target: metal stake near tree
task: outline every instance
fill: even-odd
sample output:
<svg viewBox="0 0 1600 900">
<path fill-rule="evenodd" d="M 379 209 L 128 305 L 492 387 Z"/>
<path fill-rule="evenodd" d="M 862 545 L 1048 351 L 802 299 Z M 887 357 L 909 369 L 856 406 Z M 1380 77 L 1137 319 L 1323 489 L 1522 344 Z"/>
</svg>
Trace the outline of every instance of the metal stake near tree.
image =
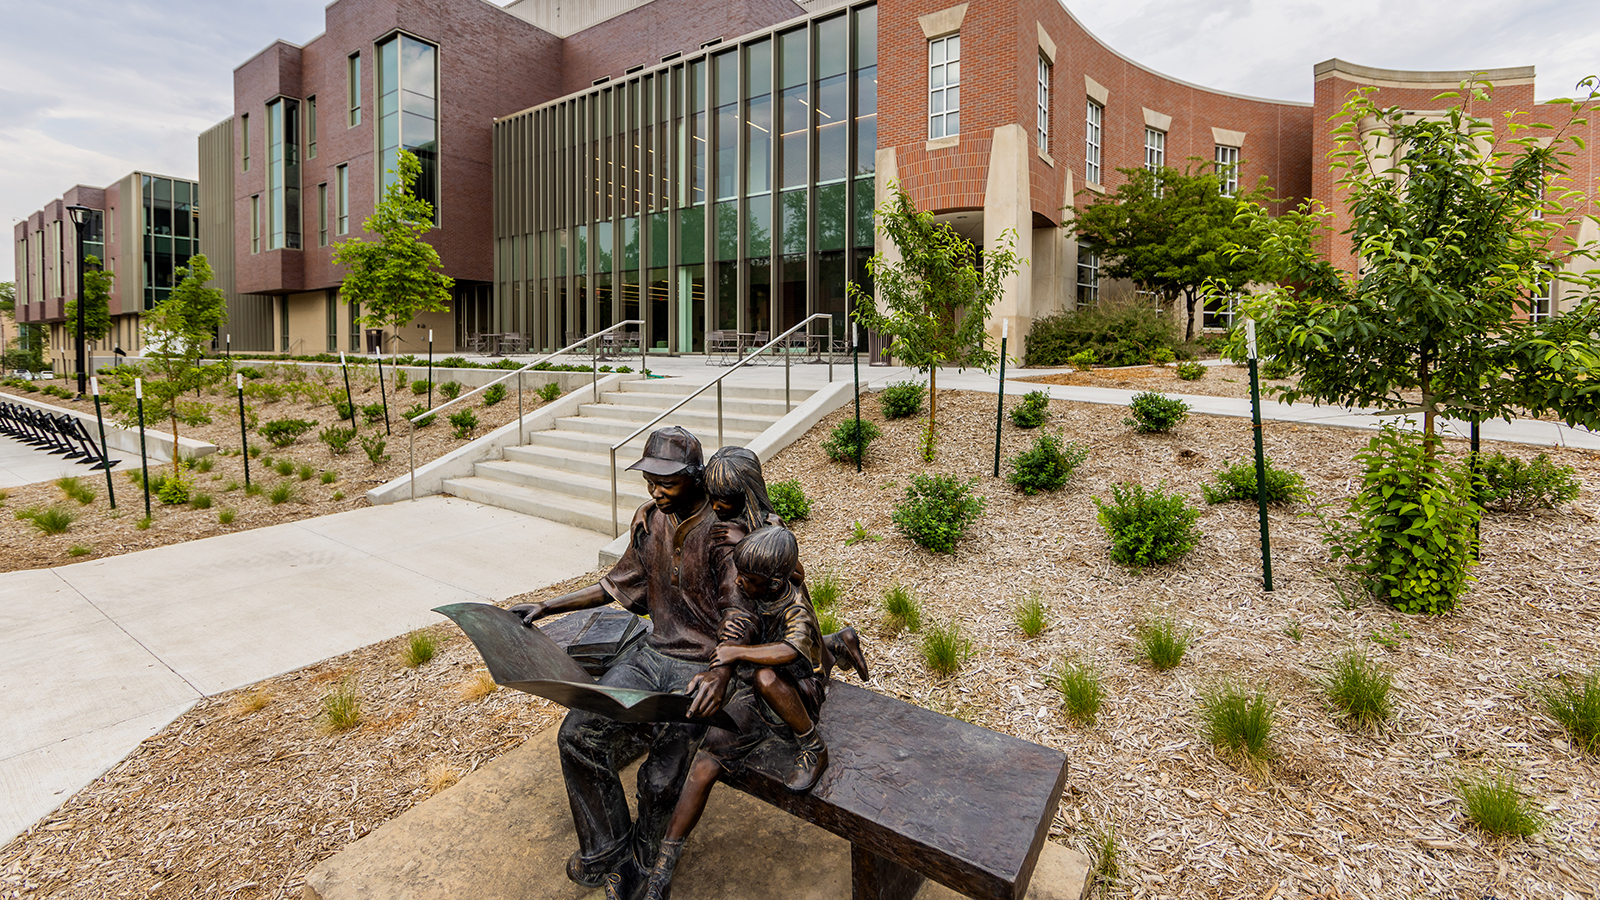
<svg viewBox="0 0 1600 900">
<path fill-rule="evenodd" d="M 143 384 L 141 376 L 135 378 L 135 394 L 140 441 L 141 470 L 142 474 L 141 481 L 143 489 L 146 519 L 151 518 L 151 510 L 149 484 L 149 470 L 147 453 L 143 396 Z M 173 451 L 175 460 L 177 457 L 177 435 L 173 434 L 174 446 Z"/>
<path fill-rule="evenodd" d="M 105 474 L 108 496 L 109 508 L 115 510 L 116 504 L 111 469 L 115 463 L 109 457 L 109 449 L 107 444 L 103 417 L 100 391 L 97 377 L 91 376 L 90 381 L 96 412 L 102 458 L 101 467 Z"/>
<path fill-rule="evenodd" d="M 382 366 L 381 351 L 376 358 L 378 381 L 380 389 L 380 398 L 383 405 L 385 426 L 386 435 L 392 435 L 386 392 L 386 388 Z"/>
<path fill-rule="evenodd" d="M 1248 366 L 1251 386 L 1256 482 L 1263 581 L 1264 590 L 1271 593 L 1274 589 L 1273 585 L 1267 504 L 1266 468 L 1264 451 L 1256 337 L 1254 320 L 1246 320 Z"/>
<path fill-rule="evenodd" d="M 432 409 L 433 377 L 433 330 L 429 328 L 428 335 L 427 376 L 428 387 L 427 398 L 428 408 Z"/>
<path fill-rule="evenodd" d="M 855 384 L 854 392 L 855 412 L 855 460 L 858 474 L 862 472 L 862 453 L 861 422 L 858 327 L 856 323 L 851 322 L 851 345 Z"/>
<path fill-rule="evenodd" d="M 241 450 L 244 468 L 244 476 L 246 489 L 250 487 L 250 473 L 245 403 L 243 392 L 243 375 L 236 372 L 236 380 L 241 436 Z"/>
<path fill-rule="evenodd" d="M 340 351 L 340 361 L 347 397 L 347 407 L 349 411 L 349 416 L 352 426 L 352 431 L 357 431 L 356 410 L 350 384 L 348 369 L 344 352 Z"/>
<path fill-rule="evenodd" d="M 1009 319 L 1003 319 L 1000 344 L 999 365 L 999 386 L 997 398 L 997 406 L 993 476 L 998 477 L 1000 473 L 1001 440 L 1004 405 L 1004 391 L 1006 352 L 1009 326 Z"/>
</svg>

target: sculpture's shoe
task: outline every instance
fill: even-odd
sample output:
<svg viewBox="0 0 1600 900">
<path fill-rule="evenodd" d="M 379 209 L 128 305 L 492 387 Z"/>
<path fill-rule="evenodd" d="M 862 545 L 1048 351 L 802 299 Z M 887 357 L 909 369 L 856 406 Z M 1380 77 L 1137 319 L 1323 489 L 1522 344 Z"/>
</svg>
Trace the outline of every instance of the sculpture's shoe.
<svg viewBox="0 0 1600 900">
<path fill-rule="evenodd" d="M 599 887 L 605 883 L 605 873 L 591 873 L 586 870 L 580 852 L 576 851 L 568 859 L 566 865 L 566 876 L 573 882 L 581 886 L 589 888 Z"/>
<path fill-rule="evenodd" d="M 814 726 L 810 731 L 797 737 L 800 748 L 794 772 L 784 785 L 791 791 L 797 793 L 809 791 L 817 782 L 827 767 L 829 759 L 827 749 Z"/>
<path fill-rule="evenodd" d="M 833 639 L 830 650 L 842 667 L 850 669 L 863 681 L 870 680 L 868 665 L 860 645 L 858 635 L 853 627 L 847 626 L 828 637 Z"/>
<path fill-rule="evenodd" d="M 684 847 L 684 839 L 672 840 L 662 841 L 661 850 L 649 875 L 644 900 L 670 900 L 673 872 Z"/>
<path fill-rule="evenodd" d="M 646 874 L 630 855 L 615 871 L 606 874 L 604 883 L 606 900 L 642 900 L 646 886 Z"/>
</svg>

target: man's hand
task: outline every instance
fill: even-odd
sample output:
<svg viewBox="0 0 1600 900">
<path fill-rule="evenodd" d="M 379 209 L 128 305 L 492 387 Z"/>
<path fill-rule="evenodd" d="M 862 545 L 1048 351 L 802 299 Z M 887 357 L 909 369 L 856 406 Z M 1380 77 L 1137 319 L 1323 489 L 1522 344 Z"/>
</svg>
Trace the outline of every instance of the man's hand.
<svg viewBox="0 0 1600 900">
<path fill-rule="evenodd" d="M 692 717 L 704 717 L 712 715 L 721 710 L 725 701 L 727 687 L 733 670 L 725 665 L 696 675 L 689 682 L 686 691 L 695 695 L 687 713 Z"/>
<path fill-rule="evenodd" d="M 522 617 L 522 625 L 529 627 L 533 626 L 534 622 L 546 615 L 547 611 L 544 603 L 537 602 L 525 604 L 518 604 L 511 607 L 510 611 Z"/>
</svg>

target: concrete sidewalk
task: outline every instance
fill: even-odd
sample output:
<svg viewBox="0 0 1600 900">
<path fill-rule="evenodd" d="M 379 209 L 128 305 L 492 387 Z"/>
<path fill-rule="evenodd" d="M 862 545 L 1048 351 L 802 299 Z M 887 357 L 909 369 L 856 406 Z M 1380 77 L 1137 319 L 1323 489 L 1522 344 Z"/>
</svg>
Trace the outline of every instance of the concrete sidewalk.
<svg viewBox="0 0 1600 900">
<path fill-rule="evenodd" d="M 432 607 L 463 601 L 492 602 L 592 570 L 605 536 L 453 498 L 431 497 L 185 543 L 77 564 L 0 575 L 0 651 L 8 662 L 0 671 L 0 844 L 11 839 L 123 758 L 200 699 L 442 621 Z"/>
<path fill-rule="evenodd" d="M 102 470 L 92 468 L 79 462 L 23 442 L 8 435 L 0 435 L 0 490 L 54 480 L 70 474 L 88 482 L 103 484 Z M 130 468 L 128 454 L 113 450 L 110 457 L 118 462 L 113 471 Z M 136 468 L 139 464 L 138 456 L 134 453 L 130 465 Z"/>
</svg>

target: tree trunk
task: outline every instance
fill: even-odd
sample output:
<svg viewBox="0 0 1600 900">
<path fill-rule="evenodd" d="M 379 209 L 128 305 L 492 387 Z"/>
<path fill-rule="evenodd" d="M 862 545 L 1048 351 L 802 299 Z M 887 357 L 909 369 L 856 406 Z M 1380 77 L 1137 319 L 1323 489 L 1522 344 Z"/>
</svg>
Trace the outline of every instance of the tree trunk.
<svg viewBox="0 0 1600 900">
<path fill-rule="evenodd" d="M 172 457 L 175 478 L 181 476 L 179 465 L 180 456 L 178 438 L 178 423 L 175 412 L 171 419 L 173 444 Z M 173 399 L 174 409 L 176 404 L 176 398 Z"/>
<path fill-rule="evenodd" d="M 1194 287 L 1185 289 L 1187 305 L 1187 317 L 1185 342 L 1192 342 L 1194 338 L 1196 309 L 1198 297 L 1198 292 Z"/>
</svg>

